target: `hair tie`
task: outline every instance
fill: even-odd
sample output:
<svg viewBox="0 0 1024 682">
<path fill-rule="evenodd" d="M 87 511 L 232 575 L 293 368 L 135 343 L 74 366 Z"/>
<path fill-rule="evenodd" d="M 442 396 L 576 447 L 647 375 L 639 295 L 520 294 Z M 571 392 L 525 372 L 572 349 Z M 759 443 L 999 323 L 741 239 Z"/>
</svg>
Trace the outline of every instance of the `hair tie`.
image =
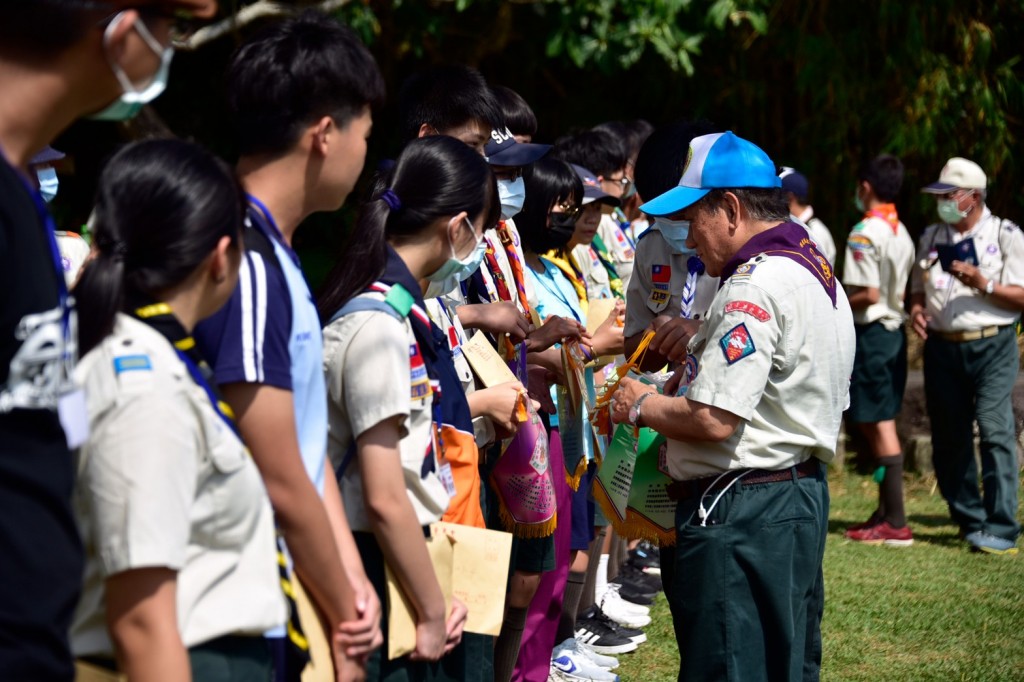
<svg viewBox="0 0 1024 682">
<path fill-rule="evenodd" d="M 402 208 L 402 204 L 398 196 L 391 188 L 388 188 L 381 194 L 380 199 L 382 200 L 387 204 L 391 211 L 397 211 Z"/>
</svg>

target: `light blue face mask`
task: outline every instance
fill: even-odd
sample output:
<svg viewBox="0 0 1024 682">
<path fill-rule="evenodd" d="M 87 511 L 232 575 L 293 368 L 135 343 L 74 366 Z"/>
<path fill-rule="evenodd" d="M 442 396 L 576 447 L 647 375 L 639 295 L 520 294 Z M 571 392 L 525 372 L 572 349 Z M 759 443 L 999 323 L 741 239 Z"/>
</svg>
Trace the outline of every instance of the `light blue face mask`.
<svg viewBox="0 0 1024 682">
<path fill-rule="evenodd" d="M 59 180 L 55 170 L 52 166 L 45 166 L 37 169 L 36 173 L 39 185 L 39 190 L 44 200 L 48 203 L 54 199 L 58 192 Z"/>
<path fill-rule="evenodd" d="M 525 183 L 524 178 L 520 177 L 513 180 L 507 180 L 501 179 L 497 181 L 498 192 L 501 209 L 502 218 L 507 220 L 515 216 L 522 210 L 525 199 Z"/>
<path fill-rule="evenodd" d="M 137 115 L 143 106 L 156 99 L 167 88 L 170 66 L 174 53 L 172 46 L 164 47 L 153 36 L 140 18 L 132 26 L 153 52 L 160 56 L 161 63 L 148 86 L 141 90 L 137 90 L 119 64 L 107 54 L 110 66 L 123 91 L 120 97 L 105 108 L 89 117 L 94 120 L 121 121 L 130 119 Z M 106 49 L 112 30 L 123 17 L 119 15 L 110 22 L 104 34 L 104 45 Z"/>
<path fill-rule="evenodd" d="M 427 276 L 428 281 L 442 284 L 453 277 L 457 283 L 467 279 L 481 266 L 486 250 L 486 243 L 480 235 L 473 250 L 464 258 L 458 258 L 449 237 L 451 256 L 437 271 Z M 475 230 L 468 218 L 463 218 L 466 224 L 475 237 Z"/>
<path fill-rule="evenodd" d="M 686 255 L 691 255 L 695 253 L 695 249 L 692 249 L 686 246 L 687 241 L 690 228 L 690 221 L 674 221 L 661 217 L 656 217 L 654 223 L 651 228 L 658 230 L 674 252 Z"/>
</svg>

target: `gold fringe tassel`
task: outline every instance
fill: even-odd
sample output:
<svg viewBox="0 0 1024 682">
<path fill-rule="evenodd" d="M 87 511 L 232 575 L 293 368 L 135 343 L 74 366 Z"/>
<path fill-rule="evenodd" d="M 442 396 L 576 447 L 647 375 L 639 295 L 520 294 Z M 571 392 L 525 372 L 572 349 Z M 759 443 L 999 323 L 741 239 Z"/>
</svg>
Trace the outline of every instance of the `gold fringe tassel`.
<svg viewBox="0 0 1024 682">
<path fill-rule="evenodd" d="M 578 491 L 582 477 L 586 471 L 588 464 L 586 457 L 585 456 L 580 459 L 574 472 L 570 472 L 566 471 L 566 482 L 574 492 Z"/>
<path fill-rule="evenodd" d="M 557 512 L 549 519 L 541 523 L 528 524 L 517 522 L 507 507 L 493 479 L 490 483 L 498 502 L 498 511 L 501 522 L 506 531 L 522 539 L 536 539 L 548 537 L 554 533 L 557 525 Z"/>
</svg>

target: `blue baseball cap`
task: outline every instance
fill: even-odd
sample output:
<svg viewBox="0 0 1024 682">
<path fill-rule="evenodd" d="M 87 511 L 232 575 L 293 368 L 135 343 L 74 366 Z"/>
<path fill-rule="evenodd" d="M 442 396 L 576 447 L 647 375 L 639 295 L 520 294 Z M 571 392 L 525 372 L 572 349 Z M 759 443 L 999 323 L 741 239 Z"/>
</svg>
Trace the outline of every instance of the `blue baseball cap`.
<svg viewBox="0 0 1024 682">
<path fill-rule="evenodd" d="M 779 175 L 784 190 L 791 193 L 802 203 L 806 202 L 809 192 L 809 184 L 807 178 L 800 172 L 790 167 L 783 167 L 782 171 Z"/>
<path fill-rule="evenodd" d="M 551 149 L 551 145 L 517 142 L 511 132 L 507 129 L 493 129 L 484 150 L 484 156 L 489 165 L 514 167 L 529 165 L 543 157 Z"/>
<path fill-rule="evenodd" d="M 603 191 L 601 184 L 596 175 L 590 170 L 576 164 L 570 164 L 583 184 L 583 197 L 580 205 L 585 205 L 597 201 L 613 206 L 618 206 L 622 203 L 618 198 Z"/>
<path fill-rule="evenodd" d="M 752 188 L 780 188 L 782 183 L 776 172 L 776 166 L 762 149 L 728 131 L 724 133 L 715 133 L 694 138 L 691 143 L 683 173 L 678 186 L 640 206 L 641 211 L 653 216 L 662 216 L 674 214 L 697 202 L 713 189 Z"/>
</svg>

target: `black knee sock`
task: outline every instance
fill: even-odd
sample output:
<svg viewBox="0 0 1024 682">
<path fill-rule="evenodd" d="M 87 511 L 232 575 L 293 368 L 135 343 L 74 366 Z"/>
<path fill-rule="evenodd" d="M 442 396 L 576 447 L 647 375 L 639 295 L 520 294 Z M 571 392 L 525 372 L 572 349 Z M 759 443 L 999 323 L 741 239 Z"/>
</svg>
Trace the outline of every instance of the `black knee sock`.
<svg viewBox="0 0 1024 682">
<path fill-rule="evenodd" d="M 879 489 L 880 493 L 880 509 L 886 521 L 895 528 L 900 528 L 906 525 L 903 489 L 903 464 L 904 458 L 901 452 L 895 455 L 878 458 L 879 464 L 885 467 L 885 473 Z"/>
<path fill-rule="evenodd" d="M 501 631 L 495 643 L 494 658 L 494 673 L 496 682 L 510 682 L 519 653 L 528 608 L 518 608 L 509 606 L 506 612 Z"/>
<path fill-rule="evenodd" d="M 564 593 L 562 611 L 555 642 L 556 645 L 574 636 L 577 611 L 584 586 L 586 574 L 582 572 L 569 571 Z"/>
</svg>

